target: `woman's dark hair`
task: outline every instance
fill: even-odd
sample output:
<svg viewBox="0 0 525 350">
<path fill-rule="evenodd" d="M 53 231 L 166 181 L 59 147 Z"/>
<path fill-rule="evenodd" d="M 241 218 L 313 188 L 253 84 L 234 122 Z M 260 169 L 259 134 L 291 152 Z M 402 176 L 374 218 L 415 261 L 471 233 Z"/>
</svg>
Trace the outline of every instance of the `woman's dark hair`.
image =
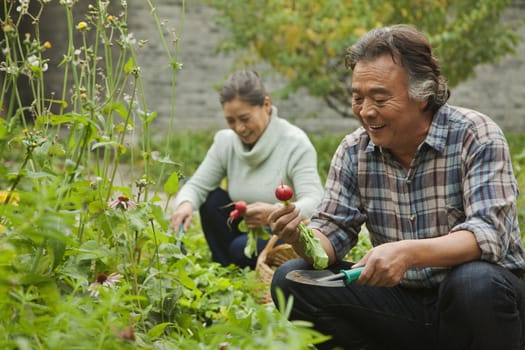
<svg viewBox="0 0 525 350">
<path fill-rule="evenodd" d="M 408 92 L 410 97 L 415 100 L 423 100 L 428 98 L 428 104 L 426 109 L 434 112 L 444 104 L 450 96 L 450 92 L 446 78 L 442 75 L 440 66 L 437 60 L 432 54 L 432 49 L 428 40 L 423 33 L 408 25 L 393 25 L 395 26 L 374 29 L 365 34 L 359 41 L 347 49 L 345 60 L 345 66 L 353 70 L 359 61 L 372 61 L 386 54 L 390 55 L 395 63 L 401 65 L 408 73 Z"/>
<path fill-rule="evenodd" d="M 221 105 L 227 102 L 229 102 L 237 98 L 246 103 L 253 106 L 263 106 L 265 98 L 268 96 L 265 88 L 257 72 L 248 70 L 241 70 L 231 75 L 220 91 L 219 96 Z"/>
</svg>

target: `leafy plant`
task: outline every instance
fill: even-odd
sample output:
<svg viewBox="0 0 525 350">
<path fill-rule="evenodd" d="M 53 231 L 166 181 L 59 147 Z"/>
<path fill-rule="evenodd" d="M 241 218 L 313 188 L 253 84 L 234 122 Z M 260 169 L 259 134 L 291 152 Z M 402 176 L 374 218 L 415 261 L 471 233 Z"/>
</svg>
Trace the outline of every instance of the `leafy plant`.
<svg viewBox="0 0 525 350">
<path fill-rule="evenodd" d="M 182 174 L 179 163 L 172 160 L 169 147 L 173 133 L 168 131 L 163 145 L 152 143 L 150 126 L 157 113 L 148 109 L 142 89 L 140 64 L 134 51 L 148 44 L 127 31 L 127 1 L 117 4 L 99 0 L 88 3 L 68 0 L 53 4 L 48 0 L 8 0 L 2 6 L 0 49 L 3 55 L 0 67 L 2 73 L 0 135 L 0 237 L 0 349 L 86 349 L 189 348 L 216 348 L 225 341 L 232 346 L 267 349 L 267 339 L 289 345 L 288 349 L 299 349 L 315 341 L 317 334 L 307 325 L 293 324 L 271 306 L 258 304 L 257 290 L 261 289 L 252 271 L 212 264 L 200 227 L 196 225 L 184 237 L 185 250 L 177 244 L 167 218 L 167 202 L 177 191 Z M 49 95 L 47 90 L 48 52 L 54 42 L 40 38 L 43 12 L 47 6 L 61 6 L 67 26 L 66 47 L 60 67 L 63 74 L 62 90 Z M 169 47 L 152 3 L 147 0 L 166 54 L 166 64 L 172 68 L 173 85 L 181 65 L 176 60 L 177 47 Z M 20 24 L 28 22 L 35 26 L 28 35 Z M 300 341 L 289 341 L 286 334 L 295 334 Z M 31 98 L 29 103 L 21 96 L 27 92 Z M 163 202 L 159 190 L 169 198 Z"/>
<path fill-rule="evenodd" d="M 157 114 L 149 109 L 142 90 L 140 64 L 133 52 L 146 44 L 127 30 L 127 1 L 110 5 L 108 1 L 94 1 L 89 4 L 74 0 L 63 0 L 52 5 L 62 7 L 67 28 L 66 47 L 60 67 L 64 75 L 62 90 L 52 95 L 47 92 L 48 51 L 54 42 L 40 38 L 43 8 L 52 4 L 48 0 L 22 1 L 7 0 L 3 3 L 0 71 L 2 75 L 0 133 L 0 315 L 0 348 L 5 349 L 206 349 L 233 348 L 266 349 L 270 348 L 305 349 L 325 339 L 306 323 L 288 321 L 291 300 L 280 300 L 280 312 L 271 305 L 259 305 L 259 294 L 262 288 L 253 271 L 230 266 L 225 268 L 212 262 L 197 220 L 182 239 L 185 249 L 178 245 L 167 218 L 169 200 L 178 190 L 180 180 L 191 174 L 211 142 L 210 133 L 184 135 L 168 132 L 162 140 L 152 139 L 150 127 Z M 171 67 L 173 85 L 181 67 L 176 58 L 177 47 L 168 46 L 153 4 L 147 0 L 166 54 L 166 64 Z M 320 164 L 327 164 L 337 145 L 320 139 Z M 28 36 L 20 25 L 25 21 L 35 26 Z M 24 86 L 29 87 L 31 102 L 23 103 Z"/>
<path fill-rule="evenodd" d="M 525 193 L 525 137 L 524 133 L 512 132 L 506 134 L 512 156 L 514 173 L 517 179 L 520 196 L 518 196 L 517 202 L 518 218 L 522 234 L 522 237 L 525 241 L 525 198 L 522 193 Z"/>
<path fill-rule="evenodd" d="M 451 87 L 474 74 L 474 69 L 478 64 L 494 62 L 504 55 L 514 52 L 519 38 L 514 28 L 524 22 L 502 22 L 500 18 L 512 0 L 468 0 L 464 1 L 442 0 L 402 0 L 398 1 L 382 0 L 358 1 L 329 0 L 325 1 L 291 0 L 246 1 L 242 0 L 207 0 L 217 11 L 216 21 L 220 28 L 226 28 L 230 35 L 217 47 L 220 52 L 239 52 L 237 63 L 243 66 L 263 61 L 269 64 L 273 70 L 287 78 L 288 83 L 281 93 L 285 97 L 301 88 L 306 89 L 311 95 L 322 97 L 328 105 L 344 117 L 350 117 L 350 71 L 343 67 L 345 49 L 367 31 L 375 27 L 402 23 L 413 24 L 428 35 Z"/>
</svg>

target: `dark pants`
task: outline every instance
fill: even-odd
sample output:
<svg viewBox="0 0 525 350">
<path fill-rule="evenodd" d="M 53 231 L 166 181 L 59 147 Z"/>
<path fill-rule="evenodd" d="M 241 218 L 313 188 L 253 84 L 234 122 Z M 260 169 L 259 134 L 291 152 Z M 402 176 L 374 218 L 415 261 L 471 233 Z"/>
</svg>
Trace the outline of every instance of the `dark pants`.
<svg viewBox="0 0 525 350">
<path fill-rule="evenodd" d="M 300 258 L 286 262 L 275 271 L 271 287 L 272 297 L 276 303 L 276 288 L 280 288 L 286 296 L 293 295 L 294 301 L 291 318 L 310 321 L 318 331 L 332 336 L 332 340 L 319 345 L 319 349 L 332 349 L 338 346 L 345 349 L 454 350 L 518 350 L 525 346 L 525 283 L 510 271 L 490 263 L 478 261 L 464 264 L 453 269 L 439 287 L 434 289 L 417 289 L 398 286 L 389 288 L 360 285 L 354 282 L 347 286 L 329 287 L 302 284 L 285 279 L 286 274 L 293 270 L 312 269 L 310 265 Z M 334 272 L 350 267 L 351 263 L 344 262 L 331 268 Z"/>
<path fill-rule="evenodd" d="M 219 263 L 223 266 L 234 264 L 243 267 L 249 266 L 252 270 L 256 266 L 257 255 L 250 257 L 245 256 L 244 251 L 247 241 L 247 234 L 238 230 L 238 224 L 240 219 L 235 220 L 230 226 L 227 223 L 229 213 L 233 210 L 233 206 L 227 205 L 233 203 L 227 192 L 222 189 L 217 189 L 210 192 L 205 202 L 199 209 L 201 224 L 207 242 L 212 254 L 212 260 Z M 257 250 L 259 254 L 267 243 L 267 240 L 257 239 Z"/>
</svg>

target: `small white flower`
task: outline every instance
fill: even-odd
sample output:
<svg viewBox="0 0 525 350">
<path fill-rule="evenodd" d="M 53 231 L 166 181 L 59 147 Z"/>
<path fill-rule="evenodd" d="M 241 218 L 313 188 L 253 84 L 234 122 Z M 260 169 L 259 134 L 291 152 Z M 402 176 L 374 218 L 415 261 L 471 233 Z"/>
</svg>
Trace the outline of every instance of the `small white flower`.
<svg viewBox="0 0 525 350">
<path fill-rule="evenodd" d="M 128 36 L 122 38 L 122 42 L 125 44 L 129 46 L 133 46 L 137 44 L 137 42 L 136 38 L 135 38 L 133 33 L 130 33 L 126 35 Z"/>
<path fill-rule="evenodd" d="M 19 70 L 17 66 L 10 66 L 6 68 L 6 73 L 9 74 L 15 75 L 18 74 Z"/>
<path fill-rule="evenodd" d="M 1 62 L 0 65 L 0 71 L 3 71 L 9 74 L 15 75 L 18 74 L 19 70 L 17 66 L 16 65 L 12 65 L 8 66 L 5 62 Z"/>
<path fill-rule="evenodd" d="M 20 4 L 21 5 L 17 7 L 16 10 L 22 14 L 26 14 L 28 13 L 29 5 L 29 0 L 19 0 Z"/>
<path fill-rule="evenodd" d="M 32 66 L 37 67 L 39 66 L 39 62 L 38 58 L 34 55 L 32 55 L 27 58 L 28 63 Z"/>
<path fill-rule="evenodd" d="M 32 55 L 28 57 L 27 60 L 30 66 L 37 67 L 41 67 L 42 71 L 43 72 L 47 71 L 48 67 L 47 63 L 45 63 L 41 64 L 41 63 L 37 56 L 33 55 Z"/>
</svg>

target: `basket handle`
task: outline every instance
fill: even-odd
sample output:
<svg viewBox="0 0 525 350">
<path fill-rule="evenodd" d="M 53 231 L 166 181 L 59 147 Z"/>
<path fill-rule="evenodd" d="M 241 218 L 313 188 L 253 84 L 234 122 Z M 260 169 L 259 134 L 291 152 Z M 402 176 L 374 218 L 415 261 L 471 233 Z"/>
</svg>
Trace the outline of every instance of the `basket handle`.
<svg viewBox="0 0 525 350">
<path fill-rule="evenodd" d="M 278 239 L 278 236 L 276 235 L 272 235 L 268 241 L 266 245 L 260 253 L 258 257 L 257 258 L 257 264 L 261 263 L 265 261 L 269 251 L 274 247 Z"/>
</svg>

